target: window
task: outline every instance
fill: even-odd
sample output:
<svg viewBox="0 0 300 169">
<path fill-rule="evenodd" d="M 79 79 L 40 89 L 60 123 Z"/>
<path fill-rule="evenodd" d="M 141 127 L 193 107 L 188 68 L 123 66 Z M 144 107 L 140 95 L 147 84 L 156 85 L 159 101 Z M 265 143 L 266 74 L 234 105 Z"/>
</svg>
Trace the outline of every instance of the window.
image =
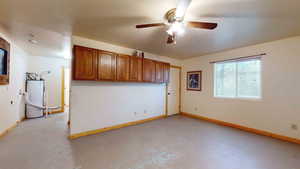
<svg viewBox="0 0 300 169">
<path fill-rule="evenodd" d="M 261 60 L 258 58 L 254 59 L 248 60 L 239 60 L 227 62 L 214 63 L 214 97 L 239 98 L 261 98 Z"/>
<path fill-rule="evenodd" d="M 0 50 L 0 75 L 7 75 L 7 52 L 5 50 L 1 49 Z"/>
</svg>

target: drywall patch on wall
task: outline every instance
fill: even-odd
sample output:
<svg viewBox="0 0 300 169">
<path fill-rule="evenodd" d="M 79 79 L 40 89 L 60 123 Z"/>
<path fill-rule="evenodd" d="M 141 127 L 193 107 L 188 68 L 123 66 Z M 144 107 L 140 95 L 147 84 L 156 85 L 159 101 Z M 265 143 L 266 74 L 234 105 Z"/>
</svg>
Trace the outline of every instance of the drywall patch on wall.
<svg viewBox="0 0 300 169">
<path fill-rule="evenodd" d="M 300 83 L 299 75 L 300 71 L 299 62 L 300 64 L 300 36 L 297 37 L 261 44 L 218 53 L 188 59 L 183 61 L 183 74 L 182 85 L 184 90 L 186 85 L 186 71 L 202 70 L 203 74 L 202 83 L 204 89 L 200 92 L 182 90 L 182 111 L 224 121 L 262 130 L 282 135 L 296 138 L 300 138 L 300 130 L 293 130 L 290 125 L 295 124 L 300 125 L 300 106 L 299 102 L 300 98 L 300 90 L 298 90 Z M 268 54 L 262 58 L 262 100 L 221 99 L 213 97 L 213 65 L 208 62 L 250 55 L 265 53 Z"/>
</svg>

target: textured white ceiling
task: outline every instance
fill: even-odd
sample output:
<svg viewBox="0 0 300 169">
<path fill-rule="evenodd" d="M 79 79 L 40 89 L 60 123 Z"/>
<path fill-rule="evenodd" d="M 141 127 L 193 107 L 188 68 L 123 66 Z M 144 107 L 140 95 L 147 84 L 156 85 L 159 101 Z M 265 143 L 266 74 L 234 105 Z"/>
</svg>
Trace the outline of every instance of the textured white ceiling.
<svg viewBox="0 0 300 169">
<path fill-rule="evenodd" d="M 148 52 L 182 59 L 214 52 L 275 40 L 292 36 L 300 35 L 300 0 L 194 0 L 193 0 L 187 12 L 186 20 L 199 21 L 207 21 L 216 22 L 220 25 L 214 31 L 186 28 L 185 34 L 177 39 L 177 44 L 173 45 L 167 45 L 166 40 L 167 36 L 163 27 L 143 29 L 136 29 L 135 25 L 144 23 L 161 22 L 165 13 L 170 9 L 176 7 L 177 0 L 28 0 L 24 1 L 16 0 L 1 0 L 0 5 L 0 22 L 8 27 L 11 31 L 25 41 L 28 37 L 28 33 L 34 33 L 40 42 L 36 47 L 32 47 L 37 54 L 51 52 L 52 55 L 61 55 L 65 49 L 69 41 L 72 34 L 127 47 L 146 51 Z"/>
</svg>

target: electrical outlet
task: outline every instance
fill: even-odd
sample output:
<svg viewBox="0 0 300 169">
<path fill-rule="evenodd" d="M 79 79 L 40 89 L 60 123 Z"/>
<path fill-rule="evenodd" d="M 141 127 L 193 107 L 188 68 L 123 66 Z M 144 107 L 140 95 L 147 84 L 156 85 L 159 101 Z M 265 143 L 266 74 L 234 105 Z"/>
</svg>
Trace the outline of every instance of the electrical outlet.
<svg viewBox="0 0 300 169">
<path fill-rule="evenodd" d="M 291 124 L 291 129 L 294 130 L 298 130 L 298 125 L 296 124 Z"/>
<path fill-rule="evenodd" d="M 194 111 L 198 111 L 198 108 L 196 107 L 195 106 Z"/>
</svg>

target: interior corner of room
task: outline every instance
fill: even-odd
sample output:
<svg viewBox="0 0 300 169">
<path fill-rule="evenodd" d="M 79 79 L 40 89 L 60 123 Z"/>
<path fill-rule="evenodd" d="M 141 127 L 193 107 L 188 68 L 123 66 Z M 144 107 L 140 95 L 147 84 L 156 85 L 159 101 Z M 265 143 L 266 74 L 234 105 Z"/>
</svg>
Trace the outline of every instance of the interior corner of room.
<svg viewBox="0 0 300 169">
<path fill-rule="evenodd" d="M 41 166 L 50 166 L 54 168 L 86 169 L 95 168 L 130 168 L 134 169 L 151 168 L 250 168 L 265 169 L 296 168 L 300 166 L 300 103 L 299 80 L 300 66 L 300 29 L 299 15 L 300 3 L 296 1 L 287 3 L 279 0 L 251 1 L 244 2 L 219 0 L 213 2 L 192 0 L 138 1 L 133 3 L 128 0 L 80 1 L 40 1 L 30 0 L 18 3 L 14 0 L 3 0 L 0 5 L 0 169 L 18 168 L 25 160 L 24 169 L 31 169 Z M 237 164 L 236 157 L 241 161 Z"/>
</svg>

